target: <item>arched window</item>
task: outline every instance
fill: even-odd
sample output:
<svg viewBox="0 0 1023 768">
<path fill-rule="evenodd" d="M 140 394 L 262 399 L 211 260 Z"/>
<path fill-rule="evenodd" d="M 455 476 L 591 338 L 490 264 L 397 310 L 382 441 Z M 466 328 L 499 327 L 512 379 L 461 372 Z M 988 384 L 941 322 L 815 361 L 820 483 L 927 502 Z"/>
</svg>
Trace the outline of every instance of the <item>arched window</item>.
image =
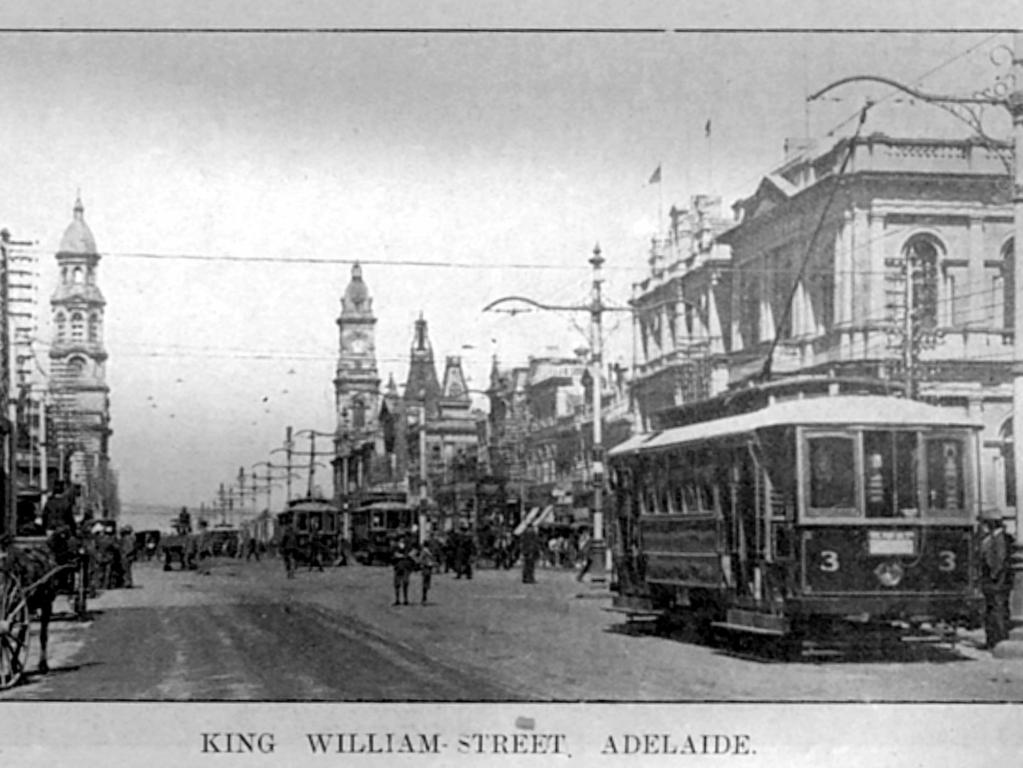
<svg viewBox="0 0 1023 768">
<path fill-rule="evenodd" d="M 98 313 L 94 312 L 89 315 L 88 338 L 89 342 L 98 342 L 100 337 L 100 321 Z"/>
<path fill-rule="evenodd" d="M 352 408 L 352 426 L 356 429 L 361 429 L 365 427 L 365 415 L 366 407 L 362 400 L 360 399 L 354 402 Z"/>
<path fill-rule="evenodd" d="M 928 236 L 921 235 L 913 238 L 907 243 L 904 253 L 912 279 L 912 308 L 915 323 L 922 329 L 934 329 L 939 323 L 939 247 L 935 240 Z"/>
<path fill-rule="evenodd" d="M 79 357 L 74 357 L 69 359 L 67 365 L 67 373 L 70 378 L 78 378 L 84 375 L 85 371 L 85 361 Z"/>
<path fill-rule="evenodd" d="M 56 337 L 57 341 L 62 341 L 66 340 L 67 326 L 67 319 L 65 313 L 61 311 L 56 313 L 54 320 L 55 321 Z"/>
<path fill-rule="evenodd" d="M 79 312 L 74 312 L 71 316 L 71 342 L 82 341 L 84 337 L 84 316 Z"/>
<path fill-rule="evenodd" d="M 83 281 L 83 271 L 81 267 L 74 267 L 72 275 L 72 279 L 73 283 L 77 284 L 81 284 Z"/>
</svg>

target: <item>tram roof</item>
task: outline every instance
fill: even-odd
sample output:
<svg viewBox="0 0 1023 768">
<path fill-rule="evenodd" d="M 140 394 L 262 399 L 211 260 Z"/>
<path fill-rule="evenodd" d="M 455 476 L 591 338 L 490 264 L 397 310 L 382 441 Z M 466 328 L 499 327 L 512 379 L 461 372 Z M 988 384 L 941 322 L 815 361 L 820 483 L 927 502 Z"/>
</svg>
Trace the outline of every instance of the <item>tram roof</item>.
<svg viewBox="0 0 1023 768">
<path fill-rule="evenodd" d="M 648 449 L 666 448 L 673 445 L 741 434 L 775 426 L 917 426 L 938 427 L 945 426 L 981 429 L 982 425 L 957 410 L 935 406 L 912 400 L 880 396 L 840 395 L 824 397 L 797 399 L 775 402 L 755 411 L 634 436 L 609 451 L 611 457 Z"/>
<path fill-rule="evenodd" d="M 337 511 L 337 507 L 325 500 L 321 499 L 301 499 L 290 503 L 288 507 L 287 511 L 298 512 L 328 512 Z"/>
</svg>

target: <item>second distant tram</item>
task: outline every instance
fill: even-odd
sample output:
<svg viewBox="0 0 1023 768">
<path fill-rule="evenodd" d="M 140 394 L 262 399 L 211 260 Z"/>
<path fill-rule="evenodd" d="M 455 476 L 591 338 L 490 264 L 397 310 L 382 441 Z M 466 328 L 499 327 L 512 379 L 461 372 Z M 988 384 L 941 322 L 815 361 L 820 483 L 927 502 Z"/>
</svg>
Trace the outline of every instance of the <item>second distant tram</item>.
<svg viewBox="0 0 1023 768">
<path fill-rule="evenodd" d="M 609 467 L 613 490 L 612 543 L 618 585 L 617 608 L 628 612 L 694 619 L 726 629 L 797 639 L 838 621 L 975 624 L 981 603 L 976 574 L 975 530 L 980 501 L 978 424 L 952 410 L 830 383 L 817 389 L 769 388 L 679 411 L 665 429 L 633 438 L 609 452 Z"/>
</svg>

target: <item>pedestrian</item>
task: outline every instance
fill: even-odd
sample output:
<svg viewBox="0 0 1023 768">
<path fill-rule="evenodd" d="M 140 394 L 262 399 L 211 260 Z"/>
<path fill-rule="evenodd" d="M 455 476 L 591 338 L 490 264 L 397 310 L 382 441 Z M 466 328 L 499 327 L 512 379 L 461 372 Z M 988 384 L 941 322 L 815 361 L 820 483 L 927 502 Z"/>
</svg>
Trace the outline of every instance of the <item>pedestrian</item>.
<svg viewBox="0 0 1023 768">
<path fill-rule="evenodd" d="M 1009 560 L 1012 549 L 1011 538 L 1005 530 L 1000 510 L 996 508 L 985 508 L 981 513 L 981 518 L 984 528 L 979 545 L 980 559 L 980 584 L 985 604 L 985 648 L 992 649 L 1000 642 L 1007 639 L 1010 613 L 1009 605 L 1012 582 Z"/>
<path fill-rule="evenodd" d="M 591 538 L 587 529 L 583 529 L 579 541 L 579 554 L 581 562 L 581 566 L 579 572 L 576 577 L 577 581 L 581 582 L 589 571 L 592 565 L 592 545 Z"/>
<path fill-rule="evenodd" d="M 393 581 L 395 597 L 393 605 L 397 606 L 401 604 L 408 605 L 408 594 L 410 582 L 410 576 L 416 564 L 403 539 L 399 540 L 392 555 Z"/>
<path fill-rule="evenodd" d="M 454 540 L 455 578 L 459 580 L 463 576 L 470 580 L 473 578 L 473 562 L 476 552 L 475 542 L 467 522 L 462 522 Z"/>
<path fill-rule="evenodd" d="M 560 538 L 556 535 L 550 537 L 547 542 L 547 554 L 549 566 L 554 568 L 558 563 L 558 553 L 560 550 Z"/>
<path fill-rule="evenodd" d="M 121 584 L 123 588 L 133 588 L 133 582 L 132 567 L 136 557 L 136 542 L 133 530 L 130 526 L 124 526 L 121 530 L 120 546 L 121 562 Z"/>
<path fill-rule="evenodd" d="M 247 540 L 246 545 L 246 553 L 245 558 L 247 563 L 253 556 L 258 563 L 260 560 L 260 554 L 257 540 L 254 536 L 250 536 Z"/>
<path fill-rule="evenodd" d="M 535 571 L 537 562 L 543 549 L 538 533 L 534 524 L 530 524 L 521 536 L 520 547 L 523 559 L 522 576 L 522 582 L 529 584 L 536 583 Z"/>
<path fill-rule="evenodd" d="M 431 585 L 432 575 L 438 564 L 438 560 L 434 550 L 434 543 L 430 540 L 426 540 L 420 547 L 416 558 L 421 578 L 421 603 L 425 605 L 427 603 L 429 590 Z"/>
<path fill-rule="evenodd" d="M 199 573 L 203 575 L 211 575 L 212 537 L 208 529 L 208 523 L 204 520 L 200 520 L 198 525 L 199 527 L 196 544 L 196 554 L 198 569 Z"/>
<path fill-rule="evenodd" d="M 296 563 L 296 557 L 298 549 L 298 536 L 290 520 L 283 527 L 280 543 L 280 549 L 286 571 L 286 578 L 294 578 Z"/>
</svg>

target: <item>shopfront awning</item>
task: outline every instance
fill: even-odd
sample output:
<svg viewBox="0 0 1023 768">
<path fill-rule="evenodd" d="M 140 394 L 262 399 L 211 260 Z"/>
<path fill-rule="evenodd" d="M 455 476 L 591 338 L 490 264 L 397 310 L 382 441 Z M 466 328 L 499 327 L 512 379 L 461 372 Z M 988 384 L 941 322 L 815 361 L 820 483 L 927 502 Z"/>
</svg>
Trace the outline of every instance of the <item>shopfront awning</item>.
<svg viewBox="0 0 1023 768">
<path fill-rule="evenodd" d="M 553 520 L 554 509 L 553 505 L 549 505 L 541 509 L 540 507 L 533 507 L 513 531 L 513 535 L 518 536 L 522 534 L 529 525 L 539 525 L 543 522 Z"/>
</svg>

